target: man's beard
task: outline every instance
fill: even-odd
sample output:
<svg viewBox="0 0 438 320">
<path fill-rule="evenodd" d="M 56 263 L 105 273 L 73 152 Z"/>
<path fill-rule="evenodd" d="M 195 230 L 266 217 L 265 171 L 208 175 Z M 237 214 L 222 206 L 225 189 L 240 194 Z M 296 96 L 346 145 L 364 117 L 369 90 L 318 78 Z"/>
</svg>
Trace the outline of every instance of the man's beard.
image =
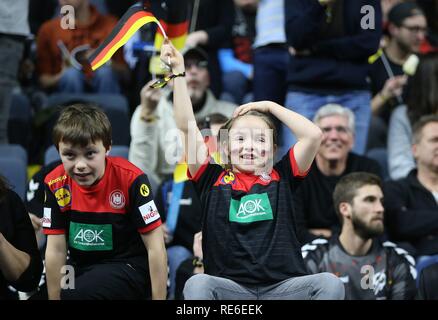
<svg viewBox="0 0 438 320">
<path fill-rule="evenodd" d="M 355 231 L 361 238 L 365 240 L 373 238 L 382 235 L 384 230 L 383 223 L 379 225 L 370 226 L 365 224 L 362 220 L 358 219 L 353 213 L 352 217 L 352 221 L 353 227 Z"/>
<path fill-rule="evenodd" d="M 398 40 L 397 39 L 397 43 L 400 50 L 402 51 L 403 55 L 407 56 L 413 53 L 418 53 L 415 51 L 418 51 L 418 48 L 416 49 L 413 48 L 413 45 L 407 44 L 405 42 Z"/>
</svg>

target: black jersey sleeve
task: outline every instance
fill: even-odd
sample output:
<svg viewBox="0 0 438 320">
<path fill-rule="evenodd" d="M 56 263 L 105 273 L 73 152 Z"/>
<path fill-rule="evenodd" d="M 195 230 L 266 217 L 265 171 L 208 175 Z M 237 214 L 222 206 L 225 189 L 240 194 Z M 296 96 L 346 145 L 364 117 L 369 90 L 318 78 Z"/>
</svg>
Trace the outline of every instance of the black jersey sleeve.
<svg viewBox="0 0 438 320">
<path fill-rule="evenodd" d="M 417 272 L 415 266 L 415 261 L 413 257 L 408 254 L 408 252 L 403 249 L 394 247 L 389 247 L 390 253 L 388 264 L 391 279 L 388 279 L 391 281 L 390 300 L 409 300 L 414 298 L 416 294 L 416 280 Z"/>
<path fill-rule="evenodd" d="M 67 219 L 65 213 L 62 213 L 58 204 L 58 201 L 55 194 L 50 189 L 47 184 L 44 184 L 45 188 L 44 203 L 42 223 L 44 233 L 48 235 L 53 234 L 65 234 L 67 229 Z M 63 193 L 67 195 L 68 190 Z"/>
<path fill-rule="evenodd" d="M 32 178 L 29 182 L 27 186 L 26 192 L 25 205 L 29 213 L 31 213 L 41 218 L 43 217 L 43 213 L 45 192 L 45 185 L 44 180 L 47 174 L 60 165 L 63 161 L 59 160 L 51 163 L 46 166 L 42 167 Z"/>
<path fill-rule="evenodd" d="M 293 193 L 303 180 L 309 171 L 304 172 L 300 172 L 297 164 L 295 159 L 294 148 L 292 147 L 274 167 L 275 171 L 276 170 L 289 179 Z"/>
<path fill-rule="evenodd" d="M 197 193 L 201 199 L 213 186 L 217 181 L 220 176 L 225 170 L 219 165 L 214 162 L 210 156 L 206 161 L 198 170 L 193 177 L 188 170 L 187 173 L 188 176 L 193 182 Z"/>
<path fill-rule="evenodd" d="M 301 248 L 302 255 L 308 272 L 314 274 L 324 271 L 325 270 L 320 270 L 321 261 L 323 260 L 324 254 L 329 250 L 329 244 L 328 240 L 322 238 L 318 238 L 309 243 L 308 243 Z"/>
<path fill-rule="evenodd" d="M 162 222 L 160 214 L 154 201 L 154 197 L 149 180 L 146 174 L 141 174 L 134 180 L 129 188 L 130 206 L 130 212 L 132 220 L 137 229 L 141 233 L 146 233 L 160 226 Z"/>
</svg>

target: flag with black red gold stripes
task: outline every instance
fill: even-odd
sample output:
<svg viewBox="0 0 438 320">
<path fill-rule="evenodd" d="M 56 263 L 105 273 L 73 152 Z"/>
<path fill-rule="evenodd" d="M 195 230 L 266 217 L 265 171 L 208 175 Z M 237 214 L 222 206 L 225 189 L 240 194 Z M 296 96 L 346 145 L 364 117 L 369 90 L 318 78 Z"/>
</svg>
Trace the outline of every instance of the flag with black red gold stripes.
<svg viewBox="0 0 438 320">
<path fill-rule="evenodd" d="M 162 37 L 167 37 L 166 33 L 157 18 L 142 5 L 137 4 L 129 8 L 127 12 L 124 14 L 110 34 L 99 46 L 90 57 L 89 60 L 93 71 L 100 67 L 108 61 L 120 47 L 121 47 L 131 38 L 134 33 L 144 25 L 153 22 L 158 25 Z"/>
</svg>

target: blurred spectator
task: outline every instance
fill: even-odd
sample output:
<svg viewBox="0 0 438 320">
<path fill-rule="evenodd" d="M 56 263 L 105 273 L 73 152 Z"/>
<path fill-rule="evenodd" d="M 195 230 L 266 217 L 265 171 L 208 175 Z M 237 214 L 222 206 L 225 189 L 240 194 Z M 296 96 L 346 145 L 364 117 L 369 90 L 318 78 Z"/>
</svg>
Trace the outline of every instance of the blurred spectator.
<svg viewBox="0 0 438 320">
<path fill-rule="evenodd" d="M 416 166 L 412 151 L 412 125 L 425 115 L 438 114 L 438 53 L 432 53 L 421 57 L 415 74 L 409 78 L 405 93 L 406 105 L 399 106 L 393 111 L 390 121 L 388 137 L 388 156 L 389 172 L 392 179 L 404 178 Z"/>
<path fill-rule="evenodd" d="M 24 49 L 24 40 L 29 35 L 28 12 L 29 0 L 20 1 L 7 0 L 5 1 L 0 1 L 0 144 L 8 143 L 8 137 L 7 128 L 13 88 L 17 85 L 17 77 L 19 65 Z"/>
<path fill-rule="evenodd" d="M 419 286 L 417 300 L 438 300 L 438 263 L 430 265 L 422 270 L 419 276 Z"/>
<path fill-rule="evenodd" d="M 427 19 L 429 28 L 427 36 L 421 47 L 421 53 L 438 52 L 438 0 L 417 0 L 417 3 L 422 7 Z"/>
<path fill-rule="evenodd" d="M 122 1 L 118 0 L 96 0 L 99 1 L 104 1 L 105 4 L 110 14 L 115 16 L 119 18 L 121 18 L 123 15 L 129 8 L 131 6 L 138 2 L 137 0 L 126 0 Z M 156 2 L 156 0 L 151 1 Z"/>
<path fill-rule="evenodd" d="M 418 54 L 427 30 L 427 22 L 423 12 L 414 2 L 405 2 L 396 5 L 391 9 L 388 15 L 388 25 L 389 39 L 386 47 L 379 51 L 378 57 L 373 63 L 370 70 L 371 90 L 373 96 L 371 104 L 373 116 L 369 133 L 368 149 L 380 147 L 386 147 L 387 129 L 391 113 L 396 106 L 403 104 L 402 94 L 407 78 L 403 70 L 403 65 L 407 60 L 411 54 Z"/>
<path fill-rule="evenodd" d="M 318 239 L 302 248 L 303 256 L 308 269 L 311 273 L 330 272 L 339 277 L 345 284 L 346 300 L 408 300 L 413 298 L 416 292 L 415 281 L 416 276 L 415 261 L 407 252 L 397 247 L 391 242 L 381 242 L 378 237 L 384 234 L 384 222 L 383 193 L 381 187 L 381 180 L 375 175 L 362 172 L 356 172 L 344 176 L 337 184 L 333 194 L 334 205 L 342 226 L 342 230 L 339 236 L 333 236 L 330 240 Z"/>
<path fill-rule="evenodd" d="M 256 37 L 254 43 L 254 70 L 253 87 L 254 101 L 270 100 L 284 106 L 286 94 L 286 85 L 287 67 L 289 56 L 286 43 L 286 36 L 284 26 L 285 22 L 284 13 L 284 0 L 260 0 L 257 11 L 256 22 Z"/>
<path fill-rule="evenodd" d="M 354 1 L 332 0 L 297 0 L 285 2 L 286 34 L 292 56 L 289 61 L 288 78 L 288 92 L 286 100 L 286 106 L 311 119 L 320 107 L 328 103 L 337 103 L 352 110 L 356 117 L 356 140 L 354 151 L 362 155 L 365 151 L 371 112 L 370 103 L 371 99 L 366 78 L 369 70 L 368 57 L 374 54 L 378 49 L 381 36 L 381 13 L 380 0 L 360 0 Z M 283 130 L 283 149 L 289 148 L 295 140 L 288 130 Z"/>
<path fill-rule="evenodd" d="M 217 56 L 218 50 L 231 41 L 231 35 L 234 18 L 233 0 L 193 0 L 193 7 L 190 24 L 189 33 L 186 40 L 186 46 L 191 47 L 201 46 L 207 52 L 209 61 L 210 85 L 212 91 L 216 97 L 220 97 L 222 90 L 222 76 L 219 61 Z"/>
<path fill-rule="evenodd" d="M 13 299 L 17 299 L 16 290 L 26 292 L 30 292 L 37 288 L 40 278 L 43 266 L 38 250 L 31 222 L 24 206 L 19 196 L 9 189 L 4 179 L 0 176 L 0 211 L 2 216 L 0 220 L 0 300 Z M 10 288 L 14 288 L 12 292 Z"/>
<path fill-rule="evenodd" d="M 56 9 L 58 4 L 58 0 L 39 0 L 37 1 L 29 1 L 29 21 L 31 33 L 35 35 L 37 34 L 40 27 L 43 23 L 49 20 L 54 17 Z"/>
<path fill-rule="evenodd" d="M 218 56 L 222 71 L 222 78 L 223 92 L 220 98 L 237 104 L 241 104 L 252 100 L 252 96 L 248 95 L 252 90 L 253 67 L 252 46 L 255 34 L 255 20 L 257 8 L 257 0 L 234 0 L 235 20 L 232 30 L 232 37 L 231 42 L 227 48 L 219 49 Z"/>
<path fill-rule="evenodd" d="M 377 162 L 361 155 L 351 152 L 355 137 L 355 126 L 354 113 L 349 109 L 333 103 L 320 108 L 315 115 L 314 123 L 320 127 L 324 135 L 319 151 L 306 178 L 299 187 L 295 199 L 295 205 L 297 216 L 303 217 L 310 233 L 306 237 L 306 243 L 316 236 L 322 236 L 328 238 L 339 232 L 340 226 L 333 204 L 332 194 L 337 182 L 344 176 L 349 173 L 360 171 L 381 175 L 381 170 Z"/>
<path fill-rule="evenodd" d="M 387 214 L 387 227 L 389 236 L 392 241 L 407 242 L 408 247 L 417 257 L 417 271 L 423 266 L 422 258 L 438 261 L 438 162 L 438 115 L 431 115 L 420 118 L 413 127 L 413 144 L 412 149 L 417 165 L 417 169 L 413 169 L 406 178 L 387 182 L 385 186 L 385 207 Z M 432 256 L 432 258 L 425 258 L 425 256 Z"/>
<path fill-rule="evenodd" d="M 388 22 L 388 14 L 389 12 L 392 8 L 393 7 L 399 3 L 405 1 L 403 0 L 381 0 L 382 14 L 382 20 L 384 28 L 385 30 Z"/>
<path fill-rule="evenodd" d="M 141 103 L 134 112 L 131 121 L 131 142 L 129 154 L 129 160 L 148 174 L 149 178 L 161 183 L 165 177 L 173 173 L 176 162 L 180 160 L 182 155 L 181 142 L 173 116 L 172 93 L 150 88 L 151 82 L 144 86 L 141 92 Z M 202 119 L 213 113 L 219 113 L 230 118 L 236 106 L 227 102 L 217 100 L 209 89 L 210 79 L 208 68 L 209 61 L 205 52 L 201 49 L 196 47 L 188 50 L 184 53 L 187 85 L 193 106 L 196 119 Z"/>
<path fill-rule="evenodd" d="M 37 68 L 40 83 L 43 88 L 58 92 L 71 93 L 81 93 L 88 91 L 99 93 L 120 93 L 119 79 L 127 76 L 127 67 L 123 59 L 123 54 L 121 50 L 117 51 L 109 63 L 92 72 L 87 59 L 91 54 L 111 32 L 117 21 L 114 17 L 101 15 L 94 6 L 90 5 L 88 0 L 59 0 L 60 6 L 71 5 L 74 9 L 75 25 L 74 29 L 64 29 L 62 17 L 53 19 L 43 24 L 38 32 L 37 41 Z"/>
</svg>

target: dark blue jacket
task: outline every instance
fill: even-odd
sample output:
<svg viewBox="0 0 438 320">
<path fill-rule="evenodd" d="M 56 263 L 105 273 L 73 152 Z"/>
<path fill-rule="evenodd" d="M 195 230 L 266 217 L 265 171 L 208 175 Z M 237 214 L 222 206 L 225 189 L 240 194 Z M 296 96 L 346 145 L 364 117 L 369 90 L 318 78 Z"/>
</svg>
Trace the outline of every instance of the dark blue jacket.
<svg viewBox="0 0 438 320">
<path fill-rule="evenodd" d="M 288 45 L 299 51 L 310 51 L 310 55 L 301 55 L 291 56 L 288 73 L 288 81 L 289 89 L 310 92 L 322 92 L 345 91 L 368 88 L 366 77 L 369 70 L 368 57 L 374 54 L 378 49 L 382 31 L 382 14 L 379 0 L 343 0 L 343 17 L 344 21 L 343 36 L 334 38 L 322 39 L 320 35 L 321 28 L 326 18 L 325 8 L 319 4 L 318 0 L 286 0 L 285 5 L 285 14 L 286 32 Z M 366 15 L 369 11 L 360 12 L 367 5 L 373 6 L 375 15 L 375 29 L 365 29 L 361 28 L 361 22 L 369 22 Z"/>
</svg>

